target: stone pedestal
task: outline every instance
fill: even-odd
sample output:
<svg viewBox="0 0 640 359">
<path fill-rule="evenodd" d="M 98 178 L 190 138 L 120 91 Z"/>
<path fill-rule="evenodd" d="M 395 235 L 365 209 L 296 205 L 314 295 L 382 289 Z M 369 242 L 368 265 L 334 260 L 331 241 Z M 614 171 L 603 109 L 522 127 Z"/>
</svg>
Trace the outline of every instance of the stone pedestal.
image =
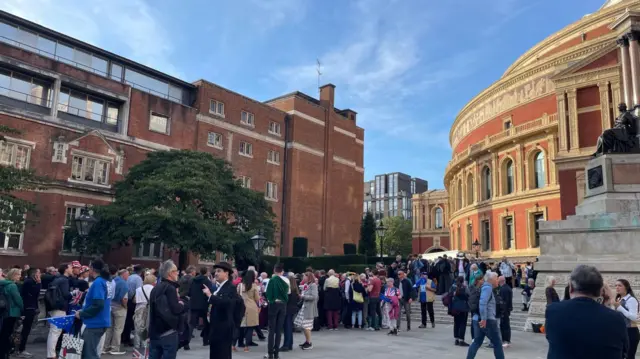
<svg viewBox="0 0 640 359">
<path fill-rule="evenodd" d="M 640 289 L 640 209 L 640 154 L 609 154 L 591 160 L 585 169 L 586 185 L 584 201 L 576 208 L 576 216 L 569 216 L 566 220 L 542 222 L 540 226 L 540 253 L 539 262 L 535 264 L 538 275 L 525 330 L 530 330 L 531 322 L 543 323 L 546 304 L 544 292 L 547 276 L 556 277 L 556 289 L 561 299 L 568 281 L 570 272 L 579 264 L 593 265 L 601 271 L 606 283 L 613 286 L 618 278 L 624 278 L 630 281 L 632 287 Z"/>
</svg>

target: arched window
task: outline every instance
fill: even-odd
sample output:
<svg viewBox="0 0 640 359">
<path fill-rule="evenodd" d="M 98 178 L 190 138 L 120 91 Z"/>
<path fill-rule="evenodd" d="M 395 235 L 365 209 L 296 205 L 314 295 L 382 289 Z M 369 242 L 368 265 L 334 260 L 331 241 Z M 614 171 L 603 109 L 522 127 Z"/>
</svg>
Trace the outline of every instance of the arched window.
<svg viewBox="0 0 640 359">
<path fill-rule="evenodd" d="M 467 179 L 467 205 L 471 205 L 475 202 L 474 197 L 474 185 L 473 176 L 469 175 Z"/>
<path fill-rule="evenodd" d="M 513 163 L 511 160 L 507 160 L 504 167 L 506 176 L 505 177 L 504 195 L 512 194 L 514 191 L 514 180 L 513 167 Z"/>
<path fill-rule="evenodd" d="M 541 151 L 535 155 L 534 160 L 534 180 L 535 188 L 541 188 L 545 187 L 546 183 L 545 164 L 545 158 L 544 153 Z"/>
<path fill-rule="evenodd" d="M 485 167 L 482 172 L 482 187 L 483 191 L 482 196 L 483 200 L 489 200 L 492 196 L 491 175 L 491 171 L 489 167 Z"/>
<path fill-rule="evenodd" d="M 435 228 L 438 229 L 442 229 L 443 227 L 443 213 L 442 208 L 438 207 L 435 210 Z"/>
<path fill-rule="evenodd" d="M 458 183 L 456 198 L 457 208 L 455 209 L 459 210 L 462 209 L 462 203 L 463 195 L 462 186 L 462 182 L 461 179 Z"/>
</svg>

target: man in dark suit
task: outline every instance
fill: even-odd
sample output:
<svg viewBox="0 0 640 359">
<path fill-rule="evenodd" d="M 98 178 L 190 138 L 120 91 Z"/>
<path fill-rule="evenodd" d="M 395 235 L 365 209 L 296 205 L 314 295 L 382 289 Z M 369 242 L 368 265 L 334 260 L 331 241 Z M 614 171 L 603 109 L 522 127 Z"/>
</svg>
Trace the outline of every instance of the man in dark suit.
<svg viewBox="0 0 640 359">
<path fill-rule="evenodd" d="M 603 284 L 603 277 L 596 268 L 591 266 L 579 265 L 572 273 L 570 279 L 570 294 L 572 299 L 554 303 L 546 308 L 546 316 L 545 330 L 549 346 L 547 359 L 621 359 L 627 351 L 629 344 L 626 326 L 624 319 L 620 314 L 600 304 L 596 300 L 600 295 Z"/>
<path fill-rule="evenodd" d="M 216 290 L 212 293 L 208 286 L 203 284 L 202 290 L 208 298 L 208 303 L 211 304 L 210 321 L 210 333 L 209 337 L 210 351 L 210 359 L 231 359 L 232 355 L 232 344 L 236 327 L 234 316 L 237 305 L 241 305 L 242 300 L 237 293 L 236 288 L 230 280 L 230 276 L 233 271 L 232 266 L 226 262 L 222 262 L 214 265 L 216 282 L 218 283 Z"/>
<path fill-rule="evenodd" d="M 404 309 L 406 315 L 407 325 L 407 331 L 411 331 L 411 304 L 415 297 L 415 292 L 413 289 L 413 285 L 409 279 L 404 271 L 398 271 L 399 282 L 400 300 L 400 309 Z M 401 328 L 402 317 L 402 313 L 399 314 L 397 321 L 397 328 Z"/>
<path fill-rule="evenodd" d="M 500 321 L 500 326 L 501 336 L 503 343 L 503 347 L 510 347 L 511 338 L 510 315 L 513 310 L 513 292 L 511 287 L 507 285 L 505 277 L 501 276 L 499 279 L 499 294 L 502 300 L 504 306 L 501 320 Z"/>
</svg>

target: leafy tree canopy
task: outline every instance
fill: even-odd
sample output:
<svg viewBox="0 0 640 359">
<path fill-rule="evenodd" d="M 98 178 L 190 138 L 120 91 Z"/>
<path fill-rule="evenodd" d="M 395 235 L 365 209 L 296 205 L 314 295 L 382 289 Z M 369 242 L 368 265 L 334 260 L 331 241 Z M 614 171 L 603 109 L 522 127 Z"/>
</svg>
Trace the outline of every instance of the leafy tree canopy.
<svg viewBox="0 0 640 359">
<path fill-rule="evenodd" d="M 383 240 L 383 254 L 392 255 L 399 255 L 397 254 L 406 255 L 411 254 L 412 250 L 412 221 L 399 217 L 385 217 L 382 221 L 386 229 Z M 377 238 L 377 248 L 380 249 L 380 238 Z"/>
<path fill-rule="evenodd" d="M 223 160 L 204 152 L 181 150 L 152 152 L 148 158 L 130 169 L 124 180 L 115 184 L 115 202 L 106 206 L 96 208 L 95 216 L 100 220 L 94 227 L 86 250 L 90 253 L 102 253 L 117 245 L 128 245 L 132 239 L 135 243 L 146 242 L 163 243 L 165 248 L 178 251 L 189 251 L 206 258 L 212 256 L 216 250 L 238 255 L 237 251 L 247 251 L 249 256 L 253 250 L 250 237 L 261 232 L 267 239 L 271 239 L 275 230 L 274 215 L 270 205 L 264 198 L 264 194 L 242 187 L 240 181 L 234 178 L 231 166 Z"/>
<path fill-rule="evenodd" d="M 372 256 L 376 256 L 376 224 L 372 212 L 367 212 L 361 223 L 360 235 L 360 239 L 358 249 L 358 253 L 363 255 Z"/>
</svg>

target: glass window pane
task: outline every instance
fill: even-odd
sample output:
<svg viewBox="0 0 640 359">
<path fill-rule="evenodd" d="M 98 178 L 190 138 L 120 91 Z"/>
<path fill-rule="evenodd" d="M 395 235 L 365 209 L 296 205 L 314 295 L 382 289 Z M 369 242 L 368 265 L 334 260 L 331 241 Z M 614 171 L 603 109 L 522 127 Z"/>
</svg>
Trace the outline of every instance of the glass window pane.
<svg viewBox="0 0 640 359">
<path fill-rule="evenodd" d="M 64 89 L 61 89 L 61 90 L 58 97 L 58 109 L 59 111 L 68 112 L 69 96 L 70 98 L 68 90 Z"/>
<path fill-rule="evenodd" d="M 120 81 L 122 80 L 122 66 L 115 64 L 112 63 L 111 66 L 111 70 L 110 77 L 115 80 Z"/>
<path fill-rule="evenodd" d="M 40 36 L 38 37 L 37 48 L 42 51 L 40 51 L 40 54 L 49 57 L 53 57 L 55 53 L 56 47 L 56 43 L 53 41 L 47 38 Z"/>
<path fill-rule="evenodd" d="M 161 254 L 161 250 L 162 246 L 160 243 L 155 243 L 153 247 L 153 252 L 152 256 L 156 258 L 159 258 Z"/>
<path fill-rule="evenodd" d="M 144 91 L 149 92 L 156 95 L 156 96 L 167 97 L 169 84 L 168 84 L 147 76 L 139 73 L 128 68 L 125 68 L 125 80 L 131 84 L 134 87 Z"/>
<path fill-rule="evenodd" d="M 168 121 L 167 117 L 152 114 L 150 118 L 150 123 L 149 128 L 154 131 L 163 133 L 167 133 L 167 129 Z"/>
<path fill-rule="evenodd" d="M 175 101 L 181 102 L 182 100 L 183 92 L 182 94 L 182 89 L 179 87 L 171 85 L 169 85 L 169 97 Z"/>
<path fill-rule="evenodd" d="M 75 61 L 77 65 L 78 66 L 82 67 L 83 66 L 90 70 L 92 65 L 92 58 L 91 54 L 85 52 L 77 49 L 74 49 L 73 56 L 73 61 Z"/>
<path fill-rule="evenodd" d="M 56 58 L 60 61 L 75 66 L 74 61 L 73 63 L 74 53 L 74 49 L 66 45 L 64 45 L 60 43 L 58 43 L 56 47 Z"/>
<path fill-rule="evenodd" d="M 96 164 L 96 160 L 90 158 L 86 158 L 86 163 L 84 173 L 84 181 L 94 182 L 94 173 Z"/>
<path fill-rule="evenodd" d="M 107 74 L 107 68 L 108 64 L 107 61 L 101 58 L 94 56 L 92 56 L 91 63 L 92 68 L 97 71 L 100 75 L 106 76 Z"/>
<path fill-rule="evenodd" d="M 87 102 L 86 95 L 79 93 L 75 92 L 71 92 L 69 100 L 69 108 L 68 112 L 75 115 L 82 117 L 88 117 L 86 109 L 87 109 Z"/>
<path fill-rule="evenodd" d="M 18 29 L 17 34 L 17 41 L 21 43 L 21 45 L 27 45 L 25 46 L 20 46 L 24 48 L 32 51 L 36 49 L 37 44 L 38 40 L 38 36 L 34 33 L 27 31 L 23 29 Z"/>
<path fill-rule="evenodd" d="M 89 96 L 87 103 L 87 109 L 88 111 L 87 118 L 98 122 L 102 122 L 103 115 L 104 111 L 104 101 L 98 98 L 93 97 Z"/>
<path fill-rule="evenodd" d="M 7 247 L 7 249 L 20 249 L 20 241 L 21 235 L 17 233 L 11 233 L 13 234 L 8 234 Z"/>
<path fill-rule="evenodd" d="M 31 78 L 27 76 L 13 72 L 11 80 L 11 88 L 12 92 L 10 94 L 11 97 L 18 99 L 22 101 L 28 101 L 30 96 L 31 82 Z"/>
<path fill-rule="evenodd" d="M 118 122 L 119 112 L 119 108 L 117 105 L 109 103 L 108 105 L 106 122 L 107 124 L 116 125 Z"/>
<path fill-rule="evenodd" d="M 0 95 L 8 96 L 10 91 L 10 84 L 11 80 L 10 76 L 11 72 L 3 69 L 0 69 Z"/>
<path fill-rule="evenodd" d="M 10 40 L 15 40 L 17 36 L 17 31 L 16 27 L 10 25 L 3 22 L 0 22 L 0 41 L 11 43 L 13 43 L 14 42 Z"/>
</svg>

